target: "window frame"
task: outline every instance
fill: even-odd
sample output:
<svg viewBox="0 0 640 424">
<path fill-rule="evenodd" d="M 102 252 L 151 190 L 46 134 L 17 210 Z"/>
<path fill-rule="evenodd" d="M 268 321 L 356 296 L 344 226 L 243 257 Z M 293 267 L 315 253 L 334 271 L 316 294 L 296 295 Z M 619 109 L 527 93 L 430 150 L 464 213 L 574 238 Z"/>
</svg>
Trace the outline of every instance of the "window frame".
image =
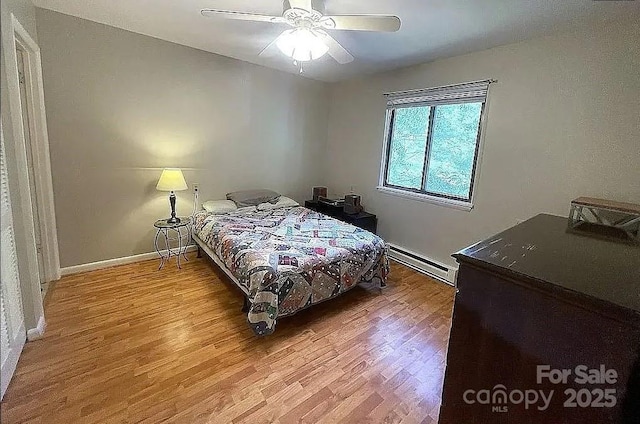
<svg viewBox="0 0 640 424">
<path fill-rule="evenodd" d="M 426 91 L 431 92 L 478 84 L 486 84 L 486 91 L 488 91 L 488 85 L 496 80 L 485 80 L 476 82 L 419 90 L 397 93 L 389 93 L 385 96 L 393 96 L 403 99 L 401 104 L 393 105 L 387 105 L 386 111 L 383 144 L 383 152 L 377 189 L 381 192 L 397 196 L 469 211 L 473 208 L 480 172 L 486 122 L 487 102 L 487 92 L 481 97 L 465 97 L 426 101 L 420 99 L 420 93 Z M 468 199 L 426 191 L 426 185 L 428 174 L 429 158 L 433 136 L 433 125 L 436 106 L 465 103 L 482 103 L 478 128 Z M 421 189 L 409 188 L 387 183 L 391 144 L 393 136 L 395 113 L 398 108 L 430 106 L 425 157 L 422 174 Z"/>
</svg>

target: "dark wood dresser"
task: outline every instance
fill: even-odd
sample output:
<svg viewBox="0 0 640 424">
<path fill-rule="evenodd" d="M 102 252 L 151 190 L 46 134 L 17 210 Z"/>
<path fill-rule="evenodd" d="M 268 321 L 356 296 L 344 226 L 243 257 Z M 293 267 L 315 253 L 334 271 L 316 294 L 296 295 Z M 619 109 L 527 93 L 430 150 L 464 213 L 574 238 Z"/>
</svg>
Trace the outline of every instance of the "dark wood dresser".
<svg viewBox="0 0 640 424">
<path fill-rule="evenodd" d="M 453 255 L 460 263 L 439 424 L 473 424 L 512 423 L 569 424 L 640 423 L 640 246 L 569 233 L 566 218 L 542 214 Z"/>
</svg>

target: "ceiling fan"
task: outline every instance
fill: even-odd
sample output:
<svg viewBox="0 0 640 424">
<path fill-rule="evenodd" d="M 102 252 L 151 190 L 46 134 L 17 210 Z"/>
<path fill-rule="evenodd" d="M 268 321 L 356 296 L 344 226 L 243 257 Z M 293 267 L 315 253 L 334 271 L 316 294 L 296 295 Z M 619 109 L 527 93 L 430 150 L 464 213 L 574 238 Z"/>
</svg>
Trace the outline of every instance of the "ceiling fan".
<svg viewBox="0 0 640 424">
<path fill-rule="evenodd" d="M 395 32 L 399 30 L 401 25 L 400 17 L 389 15 L 325 15 L 324 0 L 284 0 L 283 12 L 282 16 L 273 16 L 242 12 L 211 9 L 201 9 L 201 15 L 208 17 L 216 17 L 229 19 L 287 24 L 293 28 L 284 31 L 258 55 L 264 57 L 271 57 L 279 50 L 294 61 L 296 65 L 322 57 L 327 53 L 339 63 L 344 64 L 351 62 L 355 59 L 348 51 L 326 32 L 326 30 L 339 30 L 389 32 Z"/>
</svg>

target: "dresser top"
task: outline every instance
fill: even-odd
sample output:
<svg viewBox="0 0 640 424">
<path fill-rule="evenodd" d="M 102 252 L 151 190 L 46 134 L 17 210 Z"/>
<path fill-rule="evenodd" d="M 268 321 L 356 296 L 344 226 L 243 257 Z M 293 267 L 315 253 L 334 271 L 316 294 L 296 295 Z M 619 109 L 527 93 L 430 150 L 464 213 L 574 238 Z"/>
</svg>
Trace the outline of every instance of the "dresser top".
<svg viewBox="0 0 640 424">
<path fill-rule="evenodd" d="M 539 285 L 544 289 L 586 297 L 599 303 L 605 302 L 640 314 L 640 246 L 567 232 L 567 218 L 544 214 L 540 214 L 501 233 L 467 248 L 453 255 L 459 262 L 467 262 L 518 278 L 525 277 L 530 283 Z"/>
</svg>

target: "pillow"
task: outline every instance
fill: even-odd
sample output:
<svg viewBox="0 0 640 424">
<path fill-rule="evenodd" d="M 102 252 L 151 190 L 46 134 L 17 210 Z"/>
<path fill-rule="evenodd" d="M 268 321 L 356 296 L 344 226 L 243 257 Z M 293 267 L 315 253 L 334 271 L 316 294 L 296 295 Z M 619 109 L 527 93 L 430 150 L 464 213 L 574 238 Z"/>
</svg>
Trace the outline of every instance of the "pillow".
<svg viewBox="0 0 640 424">
<path fill-rule="evenodd" d="M 256 190 L 250 190 L 227 193 L 226 197 L 235 203 L 237 207 L 256 206 L 259 204 L 267 202 L 271 203 L 275 203 L 280 196 L 281 195 L 271 190 L 261 189 Z"/>
<path fill-rule="evenodd" d="M 202 206 L 208 212 L 214 214 L 223 214 L 235 211 L 237 207 L 235 203 L 229 200 L 214 200 L 212 201 L 208 201 L 204 202 Z"/>
<path fill-rule="evenodd" d="M 280 196 L 277 202 L 274 204 L 266 202 L 261 204 L 257 205 L 257 209 L 261 211 L 265 211 L 279 208 L 288 207 L 292 207 L 299 206 L 299 203 L 294 200 L 284 196 Z"/>
</svg>

